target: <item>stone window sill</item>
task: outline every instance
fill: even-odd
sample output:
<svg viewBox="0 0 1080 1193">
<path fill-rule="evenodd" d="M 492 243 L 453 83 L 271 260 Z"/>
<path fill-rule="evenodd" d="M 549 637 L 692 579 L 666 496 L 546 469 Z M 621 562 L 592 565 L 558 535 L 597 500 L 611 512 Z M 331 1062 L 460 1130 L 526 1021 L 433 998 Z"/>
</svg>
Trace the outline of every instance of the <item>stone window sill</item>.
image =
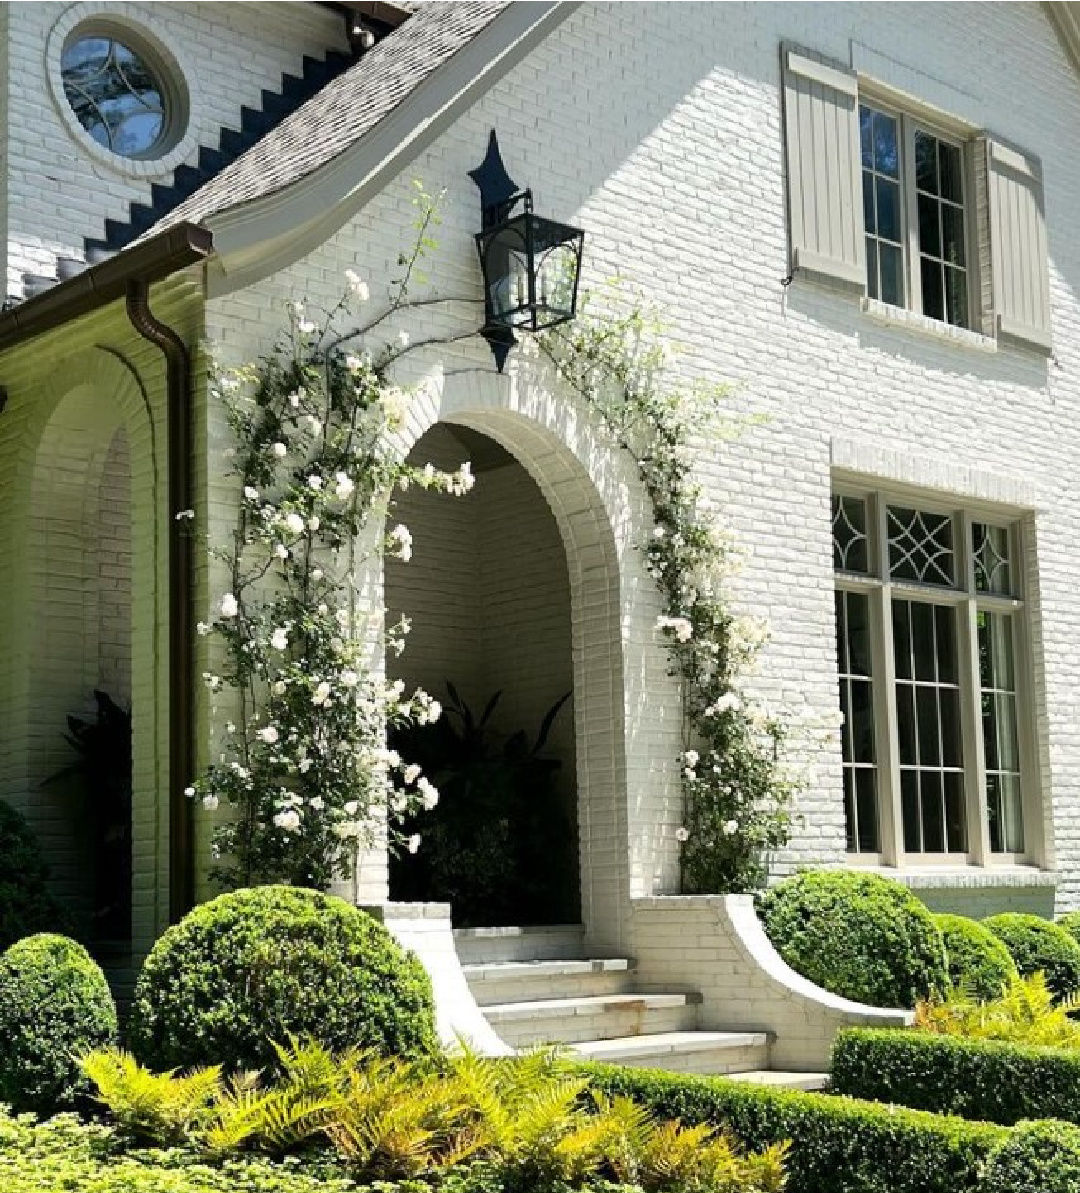
<svg viewBox="0 0 1080 1193">
<path fill-rule="evenodd" d="M 965 349 L 992 354 L 998 351 L 998 342 L 993 338 L 971 330 L 957 327 L 928 317 L 920 313 L 865 297 L 861 301 L 862 312 L 876 322 L 895 328 L 901 328 Z"/>
<path fill-rule="evenodd" d="M 1058 882 L 1058 872 L 1025 865 L 1007 865 L 982 867 L 970 866 L 930 866 L 923 868 L 901 868 L 881 866 L 856 866 L 852 869 L 873 873 L 896 880 L 912 889 L 984 889 L 1054 887 Z"/>
</svg>

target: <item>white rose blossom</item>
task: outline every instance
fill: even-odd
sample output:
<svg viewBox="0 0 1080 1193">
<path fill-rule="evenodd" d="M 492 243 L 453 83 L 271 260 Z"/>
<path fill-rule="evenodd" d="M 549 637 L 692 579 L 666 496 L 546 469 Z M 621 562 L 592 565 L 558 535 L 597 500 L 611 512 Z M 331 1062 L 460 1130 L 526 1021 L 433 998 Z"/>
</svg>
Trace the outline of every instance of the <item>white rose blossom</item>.
<svg viewBox="0 0 1080 1193">
<path fill-rule="evenodd" d="M 222 618 L 229 619 L 237 617 L 239 612 L 239 604 L 237 598 L 231 593 L 225 593 L 220 600 L 219 609 Z"/>
<path fill-rule="evenodd" d="M 206 793 L 202 799 L 202 805 L 205 810 L 212 812 L 218 809 L 219 803 L 219 797 L 213 793 Z"/>
<path fill-rule="evenodd" d="M 271 450 L 274 456 L 279 459 L 284 459 L 287 454 L 287 446 L 282 442 L 278 441 L 273 444 Z"/>
<path fill-rule="evenodd" d="M 300 831 L 301 825 L 301 818 L 298 812 L 294 809 L 290 809 L 279 812 L 273 818 L 273 822 L 275 826 L 287 832 L 296 833 Z"/>
<path fill-rule="evenodd" d="M 284 651 L 288 648 L 289 642 L 287 629 L 279 627 L 273 631 L 270 640 L 270 644 L 272 648 L 278 651 Z"/>
<path fill-rule="evenodd" d="M 407 839 L 406 848 L 411 855 L 415 855 L 420 848 L 421 838 L 419 834 L 413 834 Z"/>
<path fill-rule="evenodd" d="M 431 811 L 436 807 L 439 801 L 439 792 L 429 780 L 422 776 L 417 783 L 417 791 L 421 794 L 424 810 Z"/>
<path fill-rule="evenodd" d="M 685 826 L 680 826 L 675 831 L 675 836 L 677 841 L 684 843 L 689 840 L 690 834 L 689 830 Z"/>
<path fill-rule="evenodd" d="M 269 725 L 258 730 L 255 736 L 261 741 L 266 744 L 276 744 L 279 740 L 279 731 L 275 726 Z"/>
<path fill-rule="evenodd" d="M 295 512 L 291 512 L 286 515 L 284 520 L 286 528 L 294 535 L 297 536 L 303 533 L 305 524 L 302 516 Z"/>
</svg>

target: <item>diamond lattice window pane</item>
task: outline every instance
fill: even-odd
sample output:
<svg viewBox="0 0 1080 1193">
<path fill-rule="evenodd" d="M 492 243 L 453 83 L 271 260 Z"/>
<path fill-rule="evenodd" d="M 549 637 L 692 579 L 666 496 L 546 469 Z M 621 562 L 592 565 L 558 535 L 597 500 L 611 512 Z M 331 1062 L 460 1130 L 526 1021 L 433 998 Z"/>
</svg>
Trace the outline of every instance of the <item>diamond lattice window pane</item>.
<svg viewBox="0 0 1080 1193">
<path fill-rule="evenodd" d="M 834 495 L 832 500 L 833 508 L 832 524 L 834 563 L 835 570 L 862 573 L 869 573 L 869 556 L 866 503 L 862 498 Z"/>
<path fill-rule="evenodd" d="M 890 574 L 893 578 L 943 585 L 954 585 L 955 557 L 952 518 L 948 515 L 940 515 L 903 507 L 889 506 L 887 510 L 889 563 Z"/>
<path fill-rule="evenodd" d="M 1006 595 L 1012 594 L 1012 574 L 1009 545 L 1009 533 L 1005 527 L 975 522 L 972 527 L 972 551 L 976 591 Z"/>
</svg>

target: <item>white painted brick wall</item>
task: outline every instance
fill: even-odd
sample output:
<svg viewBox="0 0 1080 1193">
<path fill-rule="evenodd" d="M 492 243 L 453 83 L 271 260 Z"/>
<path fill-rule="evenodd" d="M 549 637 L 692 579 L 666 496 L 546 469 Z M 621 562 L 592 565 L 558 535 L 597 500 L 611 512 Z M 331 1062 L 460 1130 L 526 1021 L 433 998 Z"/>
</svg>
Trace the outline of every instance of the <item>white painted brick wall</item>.
<svg viewBox="0 0 1080 1193">
<path fill-rule="evenodd" d="M 318 4 L 290 2 L 272 4 L 108 2 L 101 3 L 4 5 L 7 72 L 0 71 L 6 139 L 7 294 L 21 295 L 23 271 L 52 276 L 57 255 L 83 257 L 83 237 L 102 238 L 106 217 L 125 221 L 132 201 L 149 202 L 152 182 L 171 183 L 173 169 L 183 163 L 196 164 L 201 144 L 216 148 L 222 127 L 239 128 L 242 105 L 261 109 L 263 88 L 279 92 L 282 72 L 301 74 L 304 54 L 322 58 L 329 49 L 344 49 L 344 20 Z M 190 98 L 189 127 L 181 157 L 171 154 L 164 172 L 152 162 L 132 163 L 91 152 L 71 129 L 71 115 L 49 78 L 63 39 L 50 36 L 58 25 L 65 31 L 92 17 L 131 25 L 174 57 L 186 80 Z"/>
<path fill-rule="evenodd" d="M 1080 905 L 1080 728 L 1077 651 L 1080 511 L 1070 483 L 1080 442 L 1080 256 L 1071 227 L 1080 181 L 1080 105 L 1076 79 L 1039 8 L 1033 5 L 665 4 L 585 4 L 321 249 L 264 283 L 211 303 L 210 332 L 240 358 L 268 344 L 283 299 L 305 293 L 323 302 L 337 298 L 346 266 L 371 279 L 374 306 L 384 301 L 398 250 L 410 238 L 412 178 L 448 188 L 438 250 L 429 263 L 432 289 L 447 295 L 480 294 L 472 240 L 479 217 L 475 190 L 465 174 L 482 156 L 489 129 L 497 127 L 510 174 L 535 188 L 538 210 L 585 226 L 588 281 L 620 274 L 643 288 L 685 350 L 680 366 L 686 378 L 733 383 L 732 410 L 768 416 L 735 442 L 703 438 L 697 445 L 700 478 L 747 554 L 731 592 L 741 608 L 768 617 L 773 633 L 754 686 L 794 727 L 790 761 L 807 773 L 796 836 L 780 867 L 844 860 L 839 747 L 821 748 L 810 727 L 835 716 L 837 707 L 829 520 L 830 471 L 834 440 L 863 445 L 876 475 L 967 497 L 985 496 L 985 478 L 997 478 L 1034 510 L 1029 594 L 1043 798 L 1052 827 L 1048 844 L 1062 874 L 1057 906 Z M 1049 365 L 1007 349 L 990 355 L 868 318 L 856 303 L 798 282 L 788 290 L 778 72 L 782 37 L 872 67 L 880 81 L 909 88 L 975 128 L 986 127 L 1041 155 L 1045 168 L 1056 359 Z M 676 819 L 663 727 L 628 695 L 629 755 L 614 762 L 642 795 L 630 801 L 635 825 L 663 825 L 652 847 L 663 854 Z M 661 653 L 648 654 L 648 620 L 623 621 L 631 673 L 642 691 L 671 691 Z M 432 350 L 411 367 L 420 375 L 491 367 L 486 347 Z M 636 890 L 670 889 L 670 867 L 645 851 L 631 860 Z M 459 331 L 466 314 L 456 308 L 404 320 L 432 334 Z M 624 573 L 621 601 L 638 595 Z M 567 402 L 567 425 L 580 416 Z"/>
</svg>

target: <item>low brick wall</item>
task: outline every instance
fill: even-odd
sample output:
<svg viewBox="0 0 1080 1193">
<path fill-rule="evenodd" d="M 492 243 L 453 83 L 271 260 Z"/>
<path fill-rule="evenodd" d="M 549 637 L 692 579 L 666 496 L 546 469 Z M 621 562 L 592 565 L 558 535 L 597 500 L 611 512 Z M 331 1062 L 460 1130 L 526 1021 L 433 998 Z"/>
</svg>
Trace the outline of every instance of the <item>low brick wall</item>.
<svg viewBox="0 0 1080 1193">
<path fill-rule="evenodd" d="M 715 896 L 662 896 L 634 899 L 631 903 L 632 952 L 636 959 L 638 980 L 644 986 L 682 986 L 702 993 L 699 1026 L 704 1030 L 747 1029 L 770 1031 L 774 1037 L 770 1059 L 774 1069 L 827 1071 L 833 1037 L 840 1028 L 851 1026 L 903 1027 L 912 1021 L 911 1011 L 869 1007 L 829 993 L 792 970 L 768 940 L 749 895 Z"/>
</svg>

